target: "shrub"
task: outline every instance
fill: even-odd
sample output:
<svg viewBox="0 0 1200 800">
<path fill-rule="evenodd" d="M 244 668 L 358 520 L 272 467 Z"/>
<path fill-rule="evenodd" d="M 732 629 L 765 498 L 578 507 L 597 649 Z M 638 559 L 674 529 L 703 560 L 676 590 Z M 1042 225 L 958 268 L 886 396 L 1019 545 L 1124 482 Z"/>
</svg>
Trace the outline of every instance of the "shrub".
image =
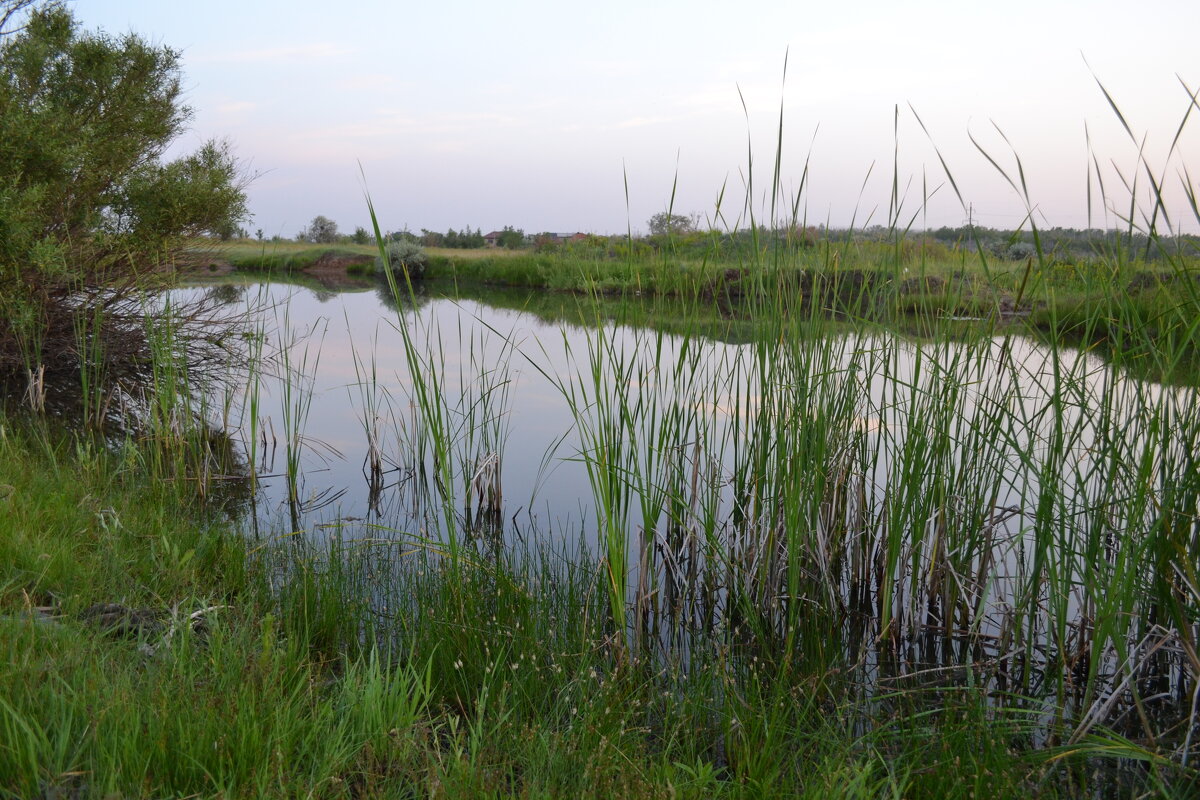
<svg viewBox="0 0 1200 800">
<path fill-rule="evenodd" d="M 1035 245 L 1027 242 L 1016 242 L 1008 247 L 1005 256 L 1008 260 L 1015 261 L 1023 261 L 1033 257 L 1036 251 Z"/>
<path fill-rule="evenodd" d="M 297 239 L 301 241 L 322 244 L 331 244 L 337 242 L 340 238 L 336 222 L 322 215 L 318 215 L 310 222 L 309 226 L 299 232 Z M 364 234 L 366 229 L 360 229 Z"/>
<path fill-rule="evenodd" d="M 423 277 L 428 263 L 428 257 L 423 247 L 416 243 L 405 240 L 391 242 L 386 248 L 387 262 L 384 264 L 382 257 L 376 258 L 376 264 L 379 269 L 387 268 L 398 277 L 404 276 L 405 272 L 410 280 L 415 280 Z"/>
<path fill-rule="evenodd" d="M 168 161 L 162 156 L 185 131 L 193 112 L 184 104 L 180 52 L 128 35 L 83 32 L 64 4 L 49 2 L 34 7 L 28 0 L 0 0 L 0 375 L 43 366 L 48 374 L 70 374 L 80 368 L 80 319 L 88 320 L 93 359 L 102 357 L 108 366 L 136 367 L 145 352 L 139 294 L 154 288 L 164 266 L 183 253 L 188 240 L 210 232 L 226 237 L 239 229 L 246 212 L 245 180 L 228 144 L 210 140 L 194 153 Z"/>
</svg>

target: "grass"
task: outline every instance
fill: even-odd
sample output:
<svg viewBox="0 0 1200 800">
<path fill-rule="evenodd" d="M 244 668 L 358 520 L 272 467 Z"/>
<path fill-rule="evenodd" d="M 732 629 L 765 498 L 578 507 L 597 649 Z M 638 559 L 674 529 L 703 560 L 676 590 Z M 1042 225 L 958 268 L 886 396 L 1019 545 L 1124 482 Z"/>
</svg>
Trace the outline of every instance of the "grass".
<svg viewBox="0 0 1200 800">
<path fill-rule="evenodd" d="M 1196 256 L 1162 244 L 1133 252 L 1119 247 L 1098 251 L 1093 259 L 1053 260 L 1041 255 L 1012 263 L 967 250 L 957 251 L 899 232 L 895 242 L 860 241 L 850 232 L 841 237 L 758 245 L 748 250 L 739 237 L 733 246 L 717 234 L 680 252 L 668 246 L 657 252 L 629 247 L 605 250 L 593 246 L 549 252 L 431 249 L 427 277 L 468 287 L 473 285 L 546 289 L 585 296 L 673 298 L 702 315 L 716 311 L 731 319 L 751 319 L 764 309 L 797 308 L 813 303 L 834 317 L 865 319 L 928 336 L 943 317 L 978 319 L 986 331 L 997 320 L 1015 321 L 1046 341 L 1098 346 L 1106 352 L 1130 339 L 1155 346 L 1162 317 L 1188 318 L 1197 306 Z M 229 260 L 240 270 L 302 275 L 319 263 L 347 262 L 350 272 L 372 273 L 370 245 L 332 250 L 291 243 L 272 243 L 268 246 L 232 245 Z M 1152 348 L 1141 351 L 1143 375 L 1175 383 L 1200 370 L 1200 361 L 1189 355 L 1170 365 L 1157 363 Z M 1189 337 L 1189 351 L 1200 352 L 1196 329 L 1174 326 L 1175 334 Z M 1122 327 L 1133 324 L 1156 335 L 1148 338 Z M 1103 317 L 1107 323 L 1088 324 Z"/>
<path fill-rule="evenodd" d="M 689 665 L 607 658 L 605 589 L 586 559 L 553 560 L 535 569 L 508 564 L 464 566 L 450 582 L 444 559 L 416 554 L 380 558 L 381 544 L 332 543 L 325 552 L 284 540 L 253 547 L 168 484 L 150 479 L 126 459 L 7 422 L 0 475 L 5 491 L 0 639 L 7 656 L 0 668 L 0 793 L 10 797 L 61 796 L 347 797 L 404 796 L 757 797 L 784 793 L 815 797 L 944 796 L 1071 796 L 1087 787 L 1097 762 L 1143 755 L 1155 770 L 1162 760 L 1097 730 L 1065 749 L 1032 747 L 1040 721 L 969 688 L 929 696 L 907 691 L 854 702 L 839 687 L 840 677 L 784 673 L 714 654 Z M 180 624 L 171 640 L 114 638 L 79 620 L 77 613 L 97 601 L 160 609 L 178 620 L 205 608 L 203 631 Z M 390 564 L 387 617 L 402 635 L 402 651 L 362 637 L 363 610 L 343 601 L 379 573 L 381 563 Z M 881 726 L 865 734 L 854 725 L 864 701 L 886 710 Z M 291 579 L 274 592 L 265 585 L 281 568 Z M 57 619 L 39 622 L 35 606 L 53 605 Z M 1131 779 L 1154 786 L 1154 774 L 1134 770 Z"/>
<path fill-rule="evenodd" d="M 355 609 L 341 603 L 380 555 L 369 545 L 318 553 L 284 541 L 252 549 L 219 518 L 210 518 L 172 484 L 151 480 L 123 456 L 48 437 L 5 421 L 3 571 L 0 577 L 0 642 L 6 654 L 0 673 L 0 793 L 17 798 L 63 794 L 74 796 L 371 796 L 519 794 L 538 796 L 762 796 L 789 785 L 813 796 L 875 796 L 881 790 L 929 797 L 956 783 L 952 752 L 996 771 L 990 786 L 1018 790 L 1045 768 L 1008 757 L 1021 717 L 998 725 L 977 696 L 919 720 L 920 733 L 941 730 L 944 762 L 913 746 L 911 726 L 899 717 L 886 732 L 865 740 L 846 727 L 847 709 L 838 709 L 826 687 L 737 678 L 726 662 L 688 670 L 633 660 L 614 667 L 601 650 L 604 605 L 593 575 L 576 567 L 536 583 L 503 567 L 469 567 L 447 582 L 444 560 L 426 557 L 399 559 L 407 571 L 388 590 L 404 600 L 390 612 L 406 633 L 403 652 L 360 642 Z M 205 608 L 203 632 L 181 624 L 173 638 L 120 639 L 85 624 L 76 614 L 94 602 L 119 602 L 174 614 L 175 621 Z M 263 583 L 285 563 L 288 588 L 271 592 Z M 54 607 L 54 621 L 40 620 L 39 606 Z"/>
<path fill-rule="evenodd" d="M 340 243 L 320 245 L 305 242 L 236 240 L 230 242 L 218 243 L 198 240 L 190 251 L 201 265 L 226 263 L 237 269 L 251 271 L 293 272 L 313 268 L 322 257 L 340 257 L 350 259 L 357 257 L 374 259 L 378 248 L 373 244 Z M 500 260 L 518 255 L 520 251 L 490 248 L 479 249 L 425 248 L 430 257 L 460 261 L 472 261 L 484 258 Z"/>
<path fill-rule="evenodd" d="M 533 313 L 594 323 L 598 314 L 636 325 L 641 319 L 672 333 L 697 333 L 746 342 L 759 330 L 772 328 L 779 313 L 809 315 L 815 308 L 833 330 L 873 325 L 924 338 L 949 335 L 959 338 L 1001 331 L 1031 335 L 1051 345 L 1078 345 L 1107 355 L 1124 348 L 1126 366 L 1149 380 L 1194 383 L 1200 371 L 1200 339 L 1193 324 L 1198 306 L 1195 259 L 1175 256 L 1157 264 L 1125 263 L 1083 266 L 989 263 L 986 274 L 972 258 L 915 267 L 869 269 L 852 260 L 828 259 L 836 268 L 823 267 L 818 256 L 809 268 L 803 260 L 731 269 L 718 263 L 679 266 L 665 273 L 660 263 L 581 260 L 566 255 L 512 256 L 501 262 L 444 263 L 430 268 L 430 292 L 452 285 L 451 294 L 468 297 L 485 294 L 489 301 L 509 302 Z M 555 289 L 555 294 L 521 294 L 518 290 Z M 1177 355 L 1168 361 L 1160 357 L 1167 352 Z"/>
</svg>

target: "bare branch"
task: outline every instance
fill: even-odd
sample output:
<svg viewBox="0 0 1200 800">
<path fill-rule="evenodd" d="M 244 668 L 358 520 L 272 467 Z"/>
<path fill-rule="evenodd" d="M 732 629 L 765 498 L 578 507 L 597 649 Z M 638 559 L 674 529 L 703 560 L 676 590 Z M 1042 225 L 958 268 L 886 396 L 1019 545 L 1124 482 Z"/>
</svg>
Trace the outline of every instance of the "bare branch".
<svg viewBox="0 0 1200 800">
<path fill-rule="evenodd" d="M 10 19 L 14 21 L 18 14 L 34 5 L 37 0 L 0 0 L 0 37 L 16 33 L 24 29 L 24 25 L 8 29 Z M 59 5 L 59 3 L 52 3 L 49 5 Z"/>
</svg>

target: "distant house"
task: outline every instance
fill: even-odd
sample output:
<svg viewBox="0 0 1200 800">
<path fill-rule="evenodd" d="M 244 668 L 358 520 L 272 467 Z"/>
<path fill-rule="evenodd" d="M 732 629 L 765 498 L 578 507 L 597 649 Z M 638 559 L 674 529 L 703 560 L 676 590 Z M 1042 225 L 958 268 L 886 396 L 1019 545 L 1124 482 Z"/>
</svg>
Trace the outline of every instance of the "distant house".
<svg viewBox="0 0 1200 800">
<path fill-rule="evenodd" d="M 534 238 L 544 238 L 553 244 L 564 244 L 581 241 L 587 239 L 587 234 L 579 232 L 556 233 L 548 232 Z M 500 231 L 493 231 L 483 236 L 486 247 L 498 247 L 502 236 L 504 232 Z M 527 237 L 525 242 L 529 242 L 529 237 Z"/>
</svg>

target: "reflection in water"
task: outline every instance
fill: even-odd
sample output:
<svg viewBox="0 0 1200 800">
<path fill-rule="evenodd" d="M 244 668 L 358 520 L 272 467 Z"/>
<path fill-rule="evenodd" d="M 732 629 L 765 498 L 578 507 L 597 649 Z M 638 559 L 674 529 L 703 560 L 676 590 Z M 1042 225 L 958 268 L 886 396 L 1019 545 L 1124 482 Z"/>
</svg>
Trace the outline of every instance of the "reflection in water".
<svg viewBox="0 0 1200 800">
<path fill-rule="evenodd" d="M 419 295 L 395 301 L 386 291 L 320 298 L 303 289 L 265 285 L 247 291 L 266 304 L 262 341 L 283 354 L 238 393 L 243 446 L 259 477 L 254 523 L 259 530 L 292 530 L 312 539 L 438 541 L 484 554 L 513 550 L 589 553 L 623 598 L 612 610 L 635 642 L 685 652 L 693 636 L 745 629 L 787 651 L 803 636 L 820 637 L 852 664 L 868 690 L 961 679 L 1095 709 L 1095 686 L 1112 698 L 1103 716 L 1114 719 L 1128 707 L 1128 683 L 1146 680 L 1178 710 L 1194 685 L 1197 593 L 1194 562 L 1200 480 L 1193 459 L 1200 435 L 1194 392 L 1133 380 L 1083 352 L 1050 350 L 1018 337 L 920 344 L 883 333 L 806 337 L 800 327 L 739 343 L 614 325 L 573 325 L 479 302 Z"/>
</svg>

